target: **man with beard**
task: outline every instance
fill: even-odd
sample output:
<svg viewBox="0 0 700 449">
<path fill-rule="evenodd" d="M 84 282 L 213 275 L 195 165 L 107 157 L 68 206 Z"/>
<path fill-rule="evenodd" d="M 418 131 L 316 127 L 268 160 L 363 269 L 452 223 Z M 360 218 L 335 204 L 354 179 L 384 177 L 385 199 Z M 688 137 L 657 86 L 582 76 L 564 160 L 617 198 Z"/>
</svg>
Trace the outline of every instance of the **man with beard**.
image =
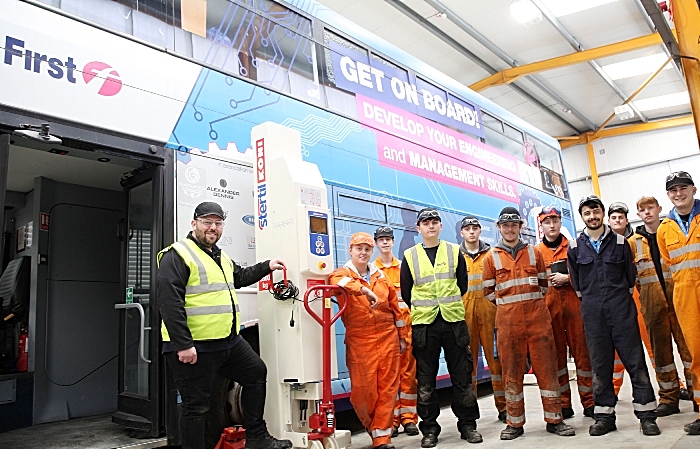
<svg viewBox="0 0 700 449">
<path fill-rule="evenodd" d="M 644 435 L 659 435 L 660 431 L 656 423 L 656 401 L 649 377 L 642 346 L 636 307 L 632 297 L 636 279 L 636 269 L 632 252 L 624 236 L 612 232 L 609 226 L 603 224 L 604 206 L 598 196 L 592 195 L 580 200 L 578 209 L 586 227 L 575 242 L 571 242 L 568 252 L 569 272 L 572 286 L 582 299 L 581 310 L 588 347 L 594 374 L 594 418 L 596 422 L 589 427 L 589 434 L 595 436 L 603 435 L 616 429 L 615 405 L 617 401 L 612 384 L 613 365 L 616 349 L 632 380 L 634 413 L 641 422 L 641 428 Z"/>
<path fill-rule="evenodd" d="M 226 215 L 218 203 L 204 202 L 196 207 L 191 225 L 192 230 L 187 237 L 162 250 L 158 255 L 158 300 L 163 321 L 161 328 L 163 343 L 162 351 L 182 399 L 180 430 L 183 449 L 205 449 L 205 415 L 209 409 L 209 398 L 216 373 L 243 385 L 242 402 L 246 435 L 246 449 L 289 449 L 292 445 L 290 440 L 278 440 L 269 434 L 263 417 L 266 392 L 266 379 L 267 369 L 264 362 L 239 334 L 240 316 L 235 289 L 256 283 L 267 274 L 286 267 L 280 259 L 272 259 L 247 268 L 238 265 L 216 245 L 222 234 Z M 219 435 L 222 429 L 213 429 Z"/>
</svg>

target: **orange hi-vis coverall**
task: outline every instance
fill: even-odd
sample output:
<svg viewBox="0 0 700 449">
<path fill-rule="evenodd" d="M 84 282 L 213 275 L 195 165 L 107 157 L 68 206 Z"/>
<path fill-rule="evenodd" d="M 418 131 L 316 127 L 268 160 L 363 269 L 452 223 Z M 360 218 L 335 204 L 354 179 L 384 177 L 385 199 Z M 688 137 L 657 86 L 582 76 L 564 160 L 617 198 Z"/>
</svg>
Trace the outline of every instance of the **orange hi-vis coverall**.
<svg viewBox="0 0 700 449">
<path fill-rule="evenodd" d="M 483 348 L 490 372 L 495 405 L 499 413 L 506 410 L 505 392 L 503 386 L 501 361 L 494 356 L 496 306 L 484 297 L 482 281 L 482 276 L 484 260 L 490 256 L 490 245 L 480 240 L 478 253 L 473 256 L 467 252 L 464 243 L 459 247 L 467 263 L 468 275 L 468 290 L 462 297 L 465 308 L 465 318 L 470 334 L 470 347 L 473 357 L 478 356 L 480 343 Z M 472 371 L 472 382 L 475 393 L 477 390 L 477 379 L 476 375 L 478 364 L 475 359 Z"/>
<path fill-rule="evenodd" d="M 653 368 L 655 368 L 655 361 L 650 340 L 641 310 L 640 296 L 639 292 L 636 288 L 632 294 L 637 310 L 637 318 L 641 339 L 646 349 Z M 615 395 L 617 396 L 623 384 L 625 368 L 617 352 L 615 352 L 615 356 L 613 370 L 613 377 L 612 381 Z"/>
<path fill-rule="evenodd" d="M 374 447 L 391 443 L 391 435 L 393 428 L 394 407 L 399 378 L 399 338 L 407 339 L 407 328 L 403 320 L 396 292 L 392 282 L 373 264 L 368 264 L 370 279 L 369 283 L 361 276 L 350 261 L 330 274 L 329 283 L 343 287 L 348 294 L 348 305 L 342 317 L 345 328 L 346 359 L 351 385 L 350 401 L 359 419 L 371 435 Z M 361 291 L 362 286 L 369 288 L 377 297 L 379 304 L 373 309 L 368 299 Z"/>
<path fill-rule="evenodd" d="M 400 355 L 399 366 L 399 386 L 394 411 L 394 427 L 411 423 L 418 425 L 417 401 L 416 361 L 412 353 L 411 340 L 411 318 L 410 309 L 406 303 L 400 298 L 400 261 L 394 257 L 390 266 L 384 266 L 379 258 L 376 259 L 375 264 L 387 277 L 394 286 L 399 298 L 399 307 L 402 313 L 402 317 L 407 329 L 407 337 L 406 339 L 407 347 L 404 353 Z"/>
<path fill-rule="evenodd" d="M 497 349 L 502 364 L 507 410 L 507 424 L 513 427 L 522 427 L 525 422 L 523 383 L 528 351 L 537 378 L 544 410 L 545 422 L 555 424 L 562 421 L 561 398 L 557 370 L 557 355 L 552 328 L 552 320 L 544 299 L 548 283 L 544 260 L 538 248 L 520 241 L 515 258 L 501 240 L 491 251 L 491 257 L 485 258 L 482 277 L 485 297 L 496 304 Z"/>
<path fill-rule="evenodd" d="M 581 302 L 571 284 L 555 287 L 550 284 L 544 299 L 552 315 L 553 330 L 557 352 L 557 363 L 562 405 L 563 408 L 571 408 L 571 394 L 567 362 L 567 345 L 570 350 L 576 364 L 578 391 L 583 408 L 594 407 L 592 387 L 592 369 L 586 341 L 580 307 Z M 548 278 L 552 273 L 550 268 L 553 262 L 566 261 L 569 242 L 567 238 L 562 235 L 562 243 L 553 250 L 541 242 L 538 246 L 546 265 Z"/>
<path fill-rule="evenodd" d="M 638 232 L 628 239 L 635 255 L 635 262 L 638 271 L 636 288 L 640 293 L 641 310 L 651 342 L 654 356 L 654 367 L 659 385 L 659 402 L 673 405 L 677 407 L 680 399 L 680 385 L 675 363 L 673 348 L 671 340 L 675 339 L 681 359 L 686 367 L 691 367 L 691 357 L 677 319 L 673 302 L 673 290 L 674 286 L 671 274 L 665 261 L 661 258 L 660 262 L 663 278 L 659 279 L 658 274 L 651 253 L 647 237 Z M 692 393 L 692 381 L 689 389 Z M 688 371 L 685 378 L 690 378 Z"/>
<path fill-rule="evenodd" d="M 679 223 L 680 219 L 674 207 L 662 222 L 657 231 L 657 239 L 661 256 L 669 267 L 674 282 L 673 299 L 674 308 L 692 360 L 690 367 L 691 378 L 685 377 L 689 389 L 698 382 L 700 375 L 700 200 L 696 199 L 686 228 L 683 222 Z M 700 395 L 695 395 L 694 400 L 700 408 Z"/>
</svg>

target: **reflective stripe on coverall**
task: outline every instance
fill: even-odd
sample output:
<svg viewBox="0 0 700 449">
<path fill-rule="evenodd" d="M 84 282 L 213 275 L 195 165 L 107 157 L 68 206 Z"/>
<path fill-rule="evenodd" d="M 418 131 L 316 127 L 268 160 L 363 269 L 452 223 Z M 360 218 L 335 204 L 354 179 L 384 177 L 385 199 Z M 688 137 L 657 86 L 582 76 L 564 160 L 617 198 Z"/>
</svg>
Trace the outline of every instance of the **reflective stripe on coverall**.
<svg viewBox="0 0 700 449">
<path fill-rule="evenodd" d="M 588 408 L 594 406 L 592 388 L 592 371 L 581 314 L 581 302 L 576 293 L 570 284 L 557 287 L 553 287 L 550 282 L 545 299 L 552 316 L 554 336 L 557 349 L 559 385 L 561 390 L 562 408 L 571 408 L 571 393 L 567 362 L 567 345 L 570 350 L 576 364 L 578 391 L 583 408 Z M 550 265 L 554 262 L 566 260 L 569 243 L 568 239 L 562 235 L 562 242 L 554 251 L 541 242 L 538 246 L 547 267 L 547 276 L 551 275 Z"/>
<path fill-rule="evenodd" d="M 613 233 L 607 224 L 605 228 L 599 252 L 594 249 L 585 231 L 574 241 L 570 242 L 568 253 L 570 278 L 573 287 L 582 297 L 581 310 L 588 347 L 594 374 L 593 382 L 595 407 L 594 416 L 596 420 L 615 421 L 615 407 L 617 399 L 614 393 L 612 381 L 615 349 L 617 350 L 631 377 L 633 390 L 633 409 L 638 419 L 655 418 L 656 402 L 643 351 L 637 317 L 637 309 L 632 298 L 636 277 L 634 257 L 624 236 Z"/>
<path fill-rule="evenodd" d="M 662 222 L 657 231 L 657 239 L 661 256 L 665 260 L 671 271 L 674 285 L 673 300 L 677 318 L 679 323 L 692 359 L 690 370 L 692 377 L 692 385 L 697 385 L 700 377 L 700 232 L 700 214 L 695 214 L 688 226 L 688 231 L 686 235 L 676 221 L 671 218 L 675 212 L 675 207 Z M 700 200 L 695 199 L 694 212 L 700 207 Z M 700 395 L 696 395 L 694 400 L 700 407 Z M 687 385 L 691 387 L 691 380 L 686 377 Z"/>
<path fill-rule="evenodd" d="M 329 283 L 343 287 L 348 294 L 348 305 L 342 317 L 345 328 L 346 359 L 351 385 L 350 401 L 359 419 L 372 436 L 372 446 L 376 447 L 382 444 L 390 444 L 393 427 L 393 412 L 399 377 L 399 338 L 406 338 L 407 332 L 399 307 L 398 298 L 392 283 L 388 279 L 374 264 L 367 264 L 371 275 L 369 284 L 359 274 L 351 262 L 347 262 L 344 267 L 337 269 L 330 275 Z M 373 309 L 365 295 L 360 292 L 363 286 L 370 288 L 379 300 L 379 305 Z"/>
<path fill-rule="evenodd" d="M 629 240 L 632 250 L 636 254 L 635 261 L 638 272 L 637 288 L 640 293 L 641 310 L 651 342 L 654 356 L 656 376 L 660 388 L 659 393 L 659 402 L 678 406 L 680 394 L 680 385 L 675 363 L 671 338 L 675 339 L 682 361 L 690 365 L 691 358 L 682 333 L 678 325 L 673 304 L 673 283 L 670 271 L 664 260 L 660 261 L 664 279 L 659 280 L 647 240 L 643 235 L 635 234 Z M 665 293 L 662 286 L 661 282 L 665 282 Z"/>
<path fill-rule="evenodd" d="M 491 250 L 491 257 L 484 258 L 483 283 L 485 297 L 497 305 L 496 320 L 498 353 L 501 360 L 507 408 L 507 424 L 513 427 L 522 427 L 525 422 L 525 412 L 523 388 L 523 380 L 529 351 L 531 362 L 537 378 L 544 410 L 544 418 L 547 423 L 558 423 L 562 421 L 560 390 L 557 375 L 557 356 L 552 327 L 552 321 L 543 296 L 546 292 L 548 283 L 544 261 L 538 249 L 528 244 L 519 251 L 515 259 L 510 253 L 497 246 Z"/>
<path fill-rule="evenodd" d="M 405 352 L 400 355 L 399 366 L 399 386 L 394 411 L 394 427 L 411 423 L 418 425 L 417 404 L 416 362 L 412 353 L 411 336 L 411 324 L 410 309 L 406 303 L 400 298 L 400 261 L 394 257 L 390 266 L 384 266 L 379 258 L 376 259 L 375 263 L 378 268 L 383 271 L 393 285 L 399 298 L 399 306 L 407 331 L 407 336 L 406 340 L 407 346 Z"/>
<path fill-rule="evenodd" d="M 467 263 L 468 271 L 469 287 L 462 299 L 465 307 L 465 317 L 470 335 L 470 346 L 472 354 L 476 359 L 479 353 L 479 345 L 483 346 L 484 354 L 487 360 L 491 378 L 495 405 L 499 413 L 506 409 L 505 392 L 503 386 L 501 360 L 494 358 L 494 335 L 496 311 L 496 306 L 484 297 L 482 282 L 483 265 L 485 258 L 490 257 L 490 251 L 486 250 L 478 253 L 474 259 L 462 251 L 463 256 Z M 471 375 L 474 391 L 477 392 L 477 380 L 476 376 L 478 364 L 475 359 Z"/>
</svg>

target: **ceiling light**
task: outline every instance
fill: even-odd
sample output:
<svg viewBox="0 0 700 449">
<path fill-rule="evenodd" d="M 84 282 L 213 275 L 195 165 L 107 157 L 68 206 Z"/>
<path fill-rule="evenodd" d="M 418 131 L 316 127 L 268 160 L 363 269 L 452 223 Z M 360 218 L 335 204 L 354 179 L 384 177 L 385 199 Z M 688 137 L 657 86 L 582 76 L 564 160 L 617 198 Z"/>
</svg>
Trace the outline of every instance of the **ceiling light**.
<svg viewBox="0 0 700 449">
<path fill-rule="evenodd" d="M 563 108 L 563 112 L 569 114 L 573 113 L 572 112 L 571 109 L 565 108 Z"/>
<path fill-rule="evenodd" d="M 531 0 L 512 0 L 511 2 L 510 9 L 512 17 L 517 21 L 527 26 L 531 25 L 542 20 L 542 13 L 538 7 L 533 4 Z"/>
<path fill-rule="evenodd" d="M 564 16 L 607 4 L 618 1 L 616 0 L 539 0 L 557 17 Z"/>
<path fill-rule="evenodd" d="M 652 55 L 633 59 L 612 64 L 602 66 L 603 70 L 614 80 L 626 78 L 639 75 L 647 75 L 656 71 L 662 64 L 668 60 L 668 56 L 662 53 Z M 663 70 L 671 69 L 672 65 L 667 63 Z"/>
<path fill-rule="evenodd" d="M 689 92 L 685 91 L 672 94 L 655 97 L 634 101 L 635 106 L 641 111 L 646 111 L 682 105 L 691 103 L 690 102 Z"/>
</svg>

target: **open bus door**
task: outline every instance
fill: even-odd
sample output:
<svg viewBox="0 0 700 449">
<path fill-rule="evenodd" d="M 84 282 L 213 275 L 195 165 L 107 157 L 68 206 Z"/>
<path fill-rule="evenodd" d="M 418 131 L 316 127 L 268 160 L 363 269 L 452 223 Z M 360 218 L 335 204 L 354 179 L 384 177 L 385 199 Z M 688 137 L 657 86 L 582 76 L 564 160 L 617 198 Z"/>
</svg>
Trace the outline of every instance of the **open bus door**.
<svg viewBox="0 0 700 449">
<path fill-rule="evenodd" d="M 160 323 L 156 293 L 156 255 L 162 248 L 163 232 L 163 165 L 153 165 L 140 168 L 130 173 L 122 182 L 124 190 L 125 214 L 119 225 L 118 233 L 122 243 L 121 284 L 125 300 L 115 306 L 120 312 L 119 371 L 118 410 L 112 417 L 113 421 L 126 427 L 131 436 L 138 438 L 155 438 L 161 436 L 165 430 L 162 395 L 163 387 L 159 348 Z"/>
</svg>

